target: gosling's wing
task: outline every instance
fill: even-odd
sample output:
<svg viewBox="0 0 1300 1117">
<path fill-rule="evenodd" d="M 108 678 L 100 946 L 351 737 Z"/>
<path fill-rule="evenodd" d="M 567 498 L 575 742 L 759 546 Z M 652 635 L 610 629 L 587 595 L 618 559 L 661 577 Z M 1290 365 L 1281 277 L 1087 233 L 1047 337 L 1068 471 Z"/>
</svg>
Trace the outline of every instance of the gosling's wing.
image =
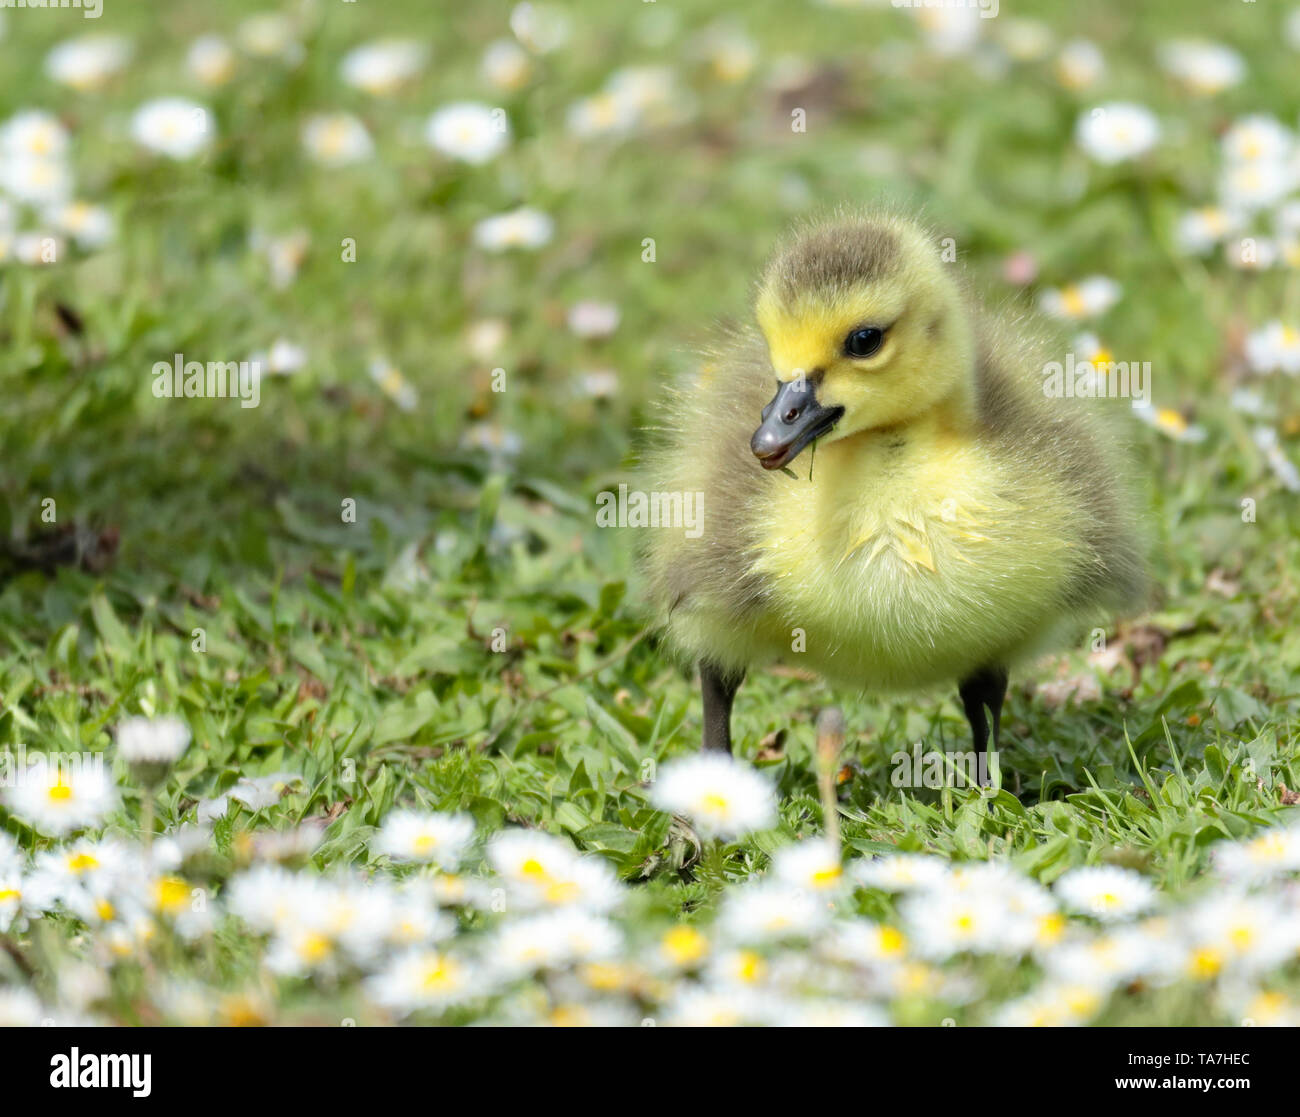
<svg viewBox="0 0 1300 1117">
<path fill-rule="evenodd" d="M 701 367 L 671 387 L 656 406 L 647 449 L 638 475 L 645 491 L 693 494 L 701 510 L 698 534 L 675 528 L 654 528 L 643 531 L 642 556 L 648 592 L 661 615 L 703 601 L 740 619 L 757 607 L 766 594 L 760 578 L 750 572 L 756 513 L 775 478 L 761 467 L 748 445 L 773 390 L 774 380 L 765 346 L 755 331 L 737 330 L 707 354 Z"/>
<path fill-rule="evenodd" d="M 986 432 L 1002 454 L 1012 459 L 1014 475 L 1051 477 L 1071 515 L 1076 536 L 1071 542 L 1076 554 L 1069 583 L 1063 589 L 1063 605 L 1080 612 L 1137 608 L 1147 594 L 1144 551 L 1133 484 L 1136 472 L 1117 435 L 1123 401 L 1050 398 L 1043 391 L 1045 364 L 1063 360 L 1070 347 L 1029 314 L 976 311 L 978 414 Z"/>
</svg>

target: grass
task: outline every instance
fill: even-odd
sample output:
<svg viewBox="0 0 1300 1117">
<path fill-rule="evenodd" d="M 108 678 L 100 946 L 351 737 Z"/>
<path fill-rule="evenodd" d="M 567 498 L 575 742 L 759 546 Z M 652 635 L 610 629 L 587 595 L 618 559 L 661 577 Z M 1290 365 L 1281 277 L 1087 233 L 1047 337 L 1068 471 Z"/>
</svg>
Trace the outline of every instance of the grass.
<svg viewBox="0 0 1300 1117">
<path fill-rule="evenodd" d="M 264 812 L 234 811 L 214 827 L 215 853 L 237 858 L 241 835 L 327 819 L 316 868 L 373 865 L 367 843 L 394 804 L 469 812 L 486 833 L 514 823 L 566 836 L 636 884 L 636 904 L 658 917 L 705 910 L 788 839 L 822 833 L 812 753 L 816 712 L 838 700 L 849 715 L 840 826 L 850 851 L 925 850 L 956 861 L 1004 857 L 1045 884 L 1076 865 L 1114 863 L 1141 870 L 1163 893 L 1199 895 L 1210 844 L 1295 818 L 1282 790 L 1299 786 L 1296 500 L 1269 473 L 1244 417 L 1228 409 L 1234 336 L 1271 318 L 1296 319 L 1295 270 L 1253 276 L 1175 253 L 1172 220 L 1213 195 L 1221 127 L 1251 110 L 1295 120 L 1294 57 L 1264 5 L 1024 5 L 1063 39 L 1082 34 L 1101 44 L 1111 72 L 1097 90 L 1070 92 L 1052 81 L 1049 63 L 1011 63 L 1005 76 L 925 53 L 899 13 L 755 3 L 736 17 L 759 49 L 753 74 L 722 83 L 689 47 L 719 16 L 708 4 L 575 6 L 570 45 L 534 60 L 535 78 L 519 92 L 494 92 L 477 72 L 483 47 L 508 33 L 505 6 L 321 5 L 304 26 L 301 66 L 242 64 L 236 81 L 205 91 L 183 72 L 184 48 L 202 31 L 229 33 L 258 5 L 108 3 L 100 27 L 136 41 L 127 71 L 94 95 L 59 87 L 40 71 L 48 46 L 83 29 L 68 13 L 10 13 L 0 51 L 0 116 L 33 105 L 56 111 L 71 128 L 79 193 L 110 207 L 120 231 L 112 246 L 41 269 L 4 264 L 0 274 L 0 379 L 4 392 L 0 478 L 0 748 L 110 753 L 112 728 L 132 712 L 176 712 L 195 740 L 159 797 L 160 830 L 247 775 L 300 771 L 304 787 Z M 1134 422 L 1135 469 L 1149 507 L 1156 603 L 1108 639 L 1123 650 L 1109 673 L 1077 648 L 1012 681 L 997 793 L 893 787 L 894 753 L 966 740 L 955 693 L 897 700 L 839 694 L 790 672 L 758 674 L 740 693 L 734 725 L 738 753 L 769 774 L 780 792 L 780 825 L 702 861 L 690 834 L 647 803 L 646 768 L 696 749 L 700 714 L 695 684 L 661 654 L 639 603 L 629 533 L 595 528 L 594 494 L 627 478 L 662 382 L 691 363 L 714 318 L 745 319 L 753 272 L 776 235 L 807 210 L 884 195 L 911 197 L 956 238 L 962 258 L 994 300 L 1031 301 L 999 276 L 1006 253 L 1032 251 L 1045 286 L 1105 272 L 1124 284 L 1125 298 L 1096 328 L 1120 357 L 1152 361 L 1156 404 L 1194 410 L 1209 439 L 1180 445 Z M 572 136 L 564 112 L 618 66 L 671 63 L 697 106 L 686 122 L 615 143 Z M 151 396 L 155 360 L 238 360 L 284 336 L 307 346 L 305 370 L 263 383 L 261 407 Z M 126 116 L 145 98 L 175 91 L 210 103 L 218 124 L 215 148 L 192 163 L 149 158 L 126 138 Z M 1166 118 L 1168 140 L 1139 165 L 1096 167 L 1071 142 L 1076 115 L 1103 99 L 1136 99 Z M 480 168 L 432 154 L 418 132 L 432 107 L 469 96 L 505 106 L 514 132 L 506 154 Z M 1192 34 L 1219 37 L 1247 55 L 1249 80 L 1213 99 L 1187 101 L 1149 61 L 1157 43 Z M 388 33 L 431 41 L 433 64 L 395 98 L 369 98 L 339 82 L 336 62 L 350 45 Z M 304 113 L 337 107 L 358 113 L 376 138 L 375 158 L 337 171 L 309 164 L 297 139 Z M 475 221 L 525 202 L 553 216 L 557 235 L 542 251 L 489 256 L 469 244 Z M 1206 1003 L 1177 990 L 1112 1005 L 1108 1022 L 1212 1022 Z M 277 289 L 249 238 L 303 228 L 310 244 L 295 282 Z M 255 958 L 228 931 L 204 958 L 176 966 L 232 987 L 255 972 Z M 580 340 L 563 326 L 568 305 L 593 296 L 617 302 L 622 322 L 608 340 Z M 14 940 L 46 988 L 69 950 L 67 929 Z M 1295 381 L 1261 381 L 1292 458 L 1300 423 Z M 365 372 L 380 354 L 401 369 L 420 401 L 404 413 Z M 295 986 L 285 1008 L 315 1020 L 346 1011 L 347 994 Z M 465 343 L 468 323 L 490 316 L 508 323 L 500 352 L 477 358 Z M 795 93 L 770 88 L 776 58 L 803 56 L 814 75 Z M 463 440 L 479 423 L 519 437 L 518 453 L 485 453 Z M 580 371 L 616 370 L 614 398 L 595 401 L 574 388 Z M 145 988 L 123 977 L 110 1016 L 139 1020 Z M 112 828 L 138 834 L 140 798 L 115 760 L 126 798 Z M 43 845 L 16 817 L 0 815 L 25 848 Z M 790 132 L 790 106 L 807 108 L 808 132 Z M 888 915 L 887 899 L 861 899 L 864 915 Z"/>
</svg>

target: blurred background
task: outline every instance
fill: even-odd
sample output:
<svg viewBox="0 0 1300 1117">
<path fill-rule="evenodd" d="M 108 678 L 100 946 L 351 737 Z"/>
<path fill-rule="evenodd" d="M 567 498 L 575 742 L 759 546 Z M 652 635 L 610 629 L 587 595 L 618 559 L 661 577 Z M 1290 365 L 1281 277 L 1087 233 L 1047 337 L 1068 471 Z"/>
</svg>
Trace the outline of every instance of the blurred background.
<svg viewBox="0 0 1300 1117">
<path fill-rule="evenodd" d="M 517 744 L 537 721 L 503 727 L 492 715 L 515 691 L 582 674 L 641 630 L 635 604 L 625 600 L 631 548 L 619 533 L 594 531 L 593 495 L 627 477 L 649 398 L 696 361 L 714 321 L 747 321 L 754 273 L 776 237 L 802 216 L 884 197 L 915 205 L 947 236 L 990 300 L 1051 311 L 1073 353 L 1152 363 L 1152 408 L 1105 401 L 1136 444 L 1138 481 L 1150 497 L 1160 602 L 1134 657 L 1183 631 L 1190 665 L 1214 652 L 1246 715 L 1296 655 L 1284 621 L 1294 608 L 1297 321 L 1296 83 L 1300 17 L 1272 3 L 1002 3 L 998 11 L 863 3 L 293 3 L 105 2 L 97 20 L 76 9 L 0 11 L 0 125 L 5 131 L 0 207 L 0 374 L 3 381 L 0 632 L 13 653 L 10 701 L 53 669 L 92 689 L 92 726 L 79 729 L 80 706 L 47 691 L 24 729 L 81 739 L 149 679 L 232 738 L 254 692 L 271 711 L 306 678 L 373 720 L 418 679 L 449 705 L 431 738 Z M 261 361 L 260 403 L 156 397 L 154 365 L 179 355 L 187 361 Z M 663 678 L 664 665 L 641 646 L 623 675 L 601 675 L 611 694 Z M 305 746 L 297 724 L 248 731 L 262 751 Z M 483 656 L 478 638 L 500 623 L 517 643 L 507 666 Z M 200 624 L 209 634 L 207 658 L 178 655 Z M 1262 617 L 1276 648 L 1222 635 L 1257 631 Z M 121 657 L 93 661 L 94 638 L 121 644 Z"/>
</svg>

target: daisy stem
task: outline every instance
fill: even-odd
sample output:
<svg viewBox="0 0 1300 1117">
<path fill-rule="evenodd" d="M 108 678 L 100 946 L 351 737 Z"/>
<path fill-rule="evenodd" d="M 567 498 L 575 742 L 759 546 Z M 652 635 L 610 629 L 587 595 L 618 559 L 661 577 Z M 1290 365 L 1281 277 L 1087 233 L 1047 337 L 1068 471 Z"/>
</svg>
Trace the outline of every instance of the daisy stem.
<svg viewBox="0 0 1300 1117">
<path fill-rule="evenodd" d="M 154 827 L 154 792 L 152 788 L 146 788 L 143 795 L 142 806 L 142 816 L 143 842 L 147 856 L 150 851 Z"/>
<path fill-rule="evenodd" d="M 823 812 L 823 823 L 827 839 L 838 851 L 841 844 L 837 794 L 835 783 L 839 759 L 843 748 L 845 725 L 842 713 L 837 707 L 827 707 L 818 717 L 817 726 L 816 765 L 819 789 Z"/>
</svg>

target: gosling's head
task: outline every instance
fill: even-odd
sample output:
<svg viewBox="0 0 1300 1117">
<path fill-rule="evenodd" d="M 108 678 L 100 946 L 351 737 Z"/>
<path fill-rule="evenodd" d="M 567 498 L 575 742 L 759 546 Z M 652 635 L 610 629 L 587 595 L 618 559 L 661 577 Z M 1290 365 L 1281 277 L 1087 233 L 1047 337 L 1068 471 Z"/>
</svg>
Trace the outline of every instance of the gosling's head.
<svg viewBox="0 0 1300 1117">
<path fill-rule="evenodd" d="M 959 289 L 937 243 L 913 223 L 889 216 L 834 221 L 800 235 L 774 256 L 761 281 L 756 307 L 757 321 L 767 341 L 778 389 L 750 443 L 765 469 L 784 467 L 814 440 L 837 441 L 862 431 L 895 426 L 920 416 L 940 402 L 971 389 L 973 355 L 970 326 Z"/>
</svg>

